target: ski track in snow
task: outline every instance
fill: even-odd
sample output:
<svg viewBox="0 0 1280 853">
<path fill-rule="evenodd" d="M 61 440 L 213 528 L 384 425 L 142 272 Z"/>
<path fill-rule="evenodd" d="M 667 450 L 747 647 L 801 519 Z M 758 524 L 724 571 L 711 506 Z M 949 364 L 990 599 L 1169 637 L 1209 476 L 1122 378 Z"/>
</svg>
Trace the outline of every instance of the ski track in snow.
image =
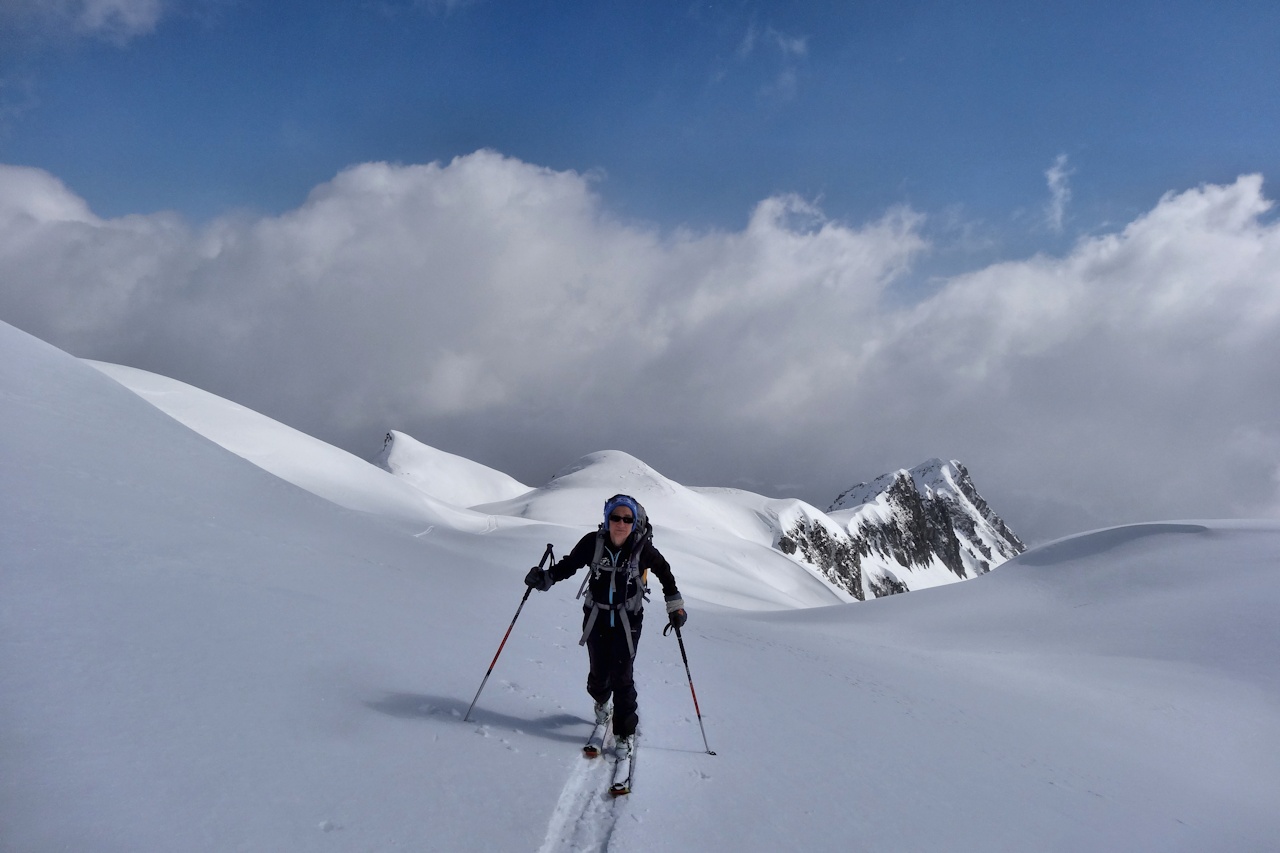
<svg viewBox="0 0 1280 853">
<path fill-rule="evenodd" d="M 614 762 L 612 755 L 612 734 L 600 758 L 594 759 L 583 758 L 572 772 L 562 791 L 556 807 L 551 816 L 546 837 L 537 853 L 605 853 L 608 849 L 619 819 L 625 812 L 629 795 L 615 798 L 608 793 Z"/>
</svg>

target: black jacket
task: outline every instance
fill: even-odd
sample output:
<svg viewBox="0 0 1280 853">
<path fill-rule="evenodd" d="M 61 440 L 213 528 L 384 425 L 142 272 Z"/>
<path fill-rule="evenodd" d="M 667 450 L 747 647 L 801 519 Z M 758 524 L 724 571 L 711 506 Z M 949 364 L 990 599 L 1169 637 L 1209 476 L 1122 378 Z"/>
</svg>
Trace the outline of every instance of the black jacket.
<svg viewBox="0 0 1280 853">
<path fill-rule="evenodd" d="M 550 572 L 551 579 L 557 582 L 573 576 L 579 570 L 590 565 L 595 555 L 598 530 L 587 534 L 576 544 L 570 553 L 552 566 Z M 641 576 L 647 569 L 659 578 L 665 599 L 670 599 L 681 596 L 668 561 L 647 539 L 641 550 L 639 565 Z M 613 546 L 606 532 L 602 557 L 614 565 L 624 565 L 631 556 L 632 539 L 628 539 L 620 549 Z M 611 600 L 609 586 L 615 573 L 603 572 L 588 585 L 596 602 L 606 603 Z M 624 601 L 636 592 L 635 581 L 631 581 L 625 593 L 615 590 L 612 600 L 618 602 Z"/>
</svg>

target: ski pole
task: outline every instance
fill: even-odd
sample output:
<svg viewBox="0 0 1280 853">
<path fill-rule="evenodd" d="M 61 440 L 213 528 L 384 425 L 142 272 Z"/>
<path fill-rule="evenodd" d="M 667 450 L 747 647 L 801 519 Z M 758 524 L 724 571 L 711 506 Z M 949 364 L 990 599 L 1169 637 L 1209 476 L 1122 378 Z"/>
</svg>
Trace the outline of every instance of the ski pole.
<svg viewBox="0 0 1280 853">
<path fill-rule="evenodd" d="M 468 721 L 469 717 L 495 666 L 498 659 L 527 599 L 534 588 L 529 585 L 526 590 L 507 630 L 472 702 L 463 718 L 464 723 Z M 554 561 L 552 544 L 549 542 L 537 568 L 541 569 L 550 557 Z"/>
<path fill-rule="evenodd" d="M 688 679 L 695 710 L 704 742 L 707 754 L 714 756 L 717 754 L 714 751 L 710 750 L 707 739 L 690 671 L 687 656 L 681 634 L 680 628 L 673 623 L 680 651 Z"/>
</svg>

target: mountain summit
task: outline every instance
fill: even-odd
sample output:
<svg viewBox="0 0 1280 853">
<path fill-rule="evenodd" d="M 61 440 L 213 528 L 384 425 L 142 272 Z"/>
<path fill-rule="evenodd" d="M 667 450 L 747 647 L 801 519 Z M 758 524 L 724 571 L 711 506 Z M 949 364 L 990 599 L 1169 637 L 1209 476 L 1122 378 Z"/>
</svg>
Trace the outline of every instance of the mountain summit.
<svg viewBox="0 0 1280 853">
<path fill-rule="evenodd" d="M 965 467 L 957 461 L 945 462 L 935 458 L 909 470 L 903 469 L 849 488 L 836 499 L 826 513 L 794 514 L 787 519 L 775 547 L 807 565 L 833 585 L 857 599 L 864 600 L 949 583 L 981 575 L 1024 551 L 1025 546 L 993 511 L 977 491 Z"/>
<path fill-rule="evenodd" d="M 869 483 L 860 483 L 840 494 L 827 511 L 847 531 L 862 562 L 890 569 L 907 589 L 917 589 L 981 575 L 1026 550 L 1022 542 L 978 493 L 966 468 L 958 461 L 945 462 L 935 457 L 916 467 L 885 474 Z"/>
</svg>

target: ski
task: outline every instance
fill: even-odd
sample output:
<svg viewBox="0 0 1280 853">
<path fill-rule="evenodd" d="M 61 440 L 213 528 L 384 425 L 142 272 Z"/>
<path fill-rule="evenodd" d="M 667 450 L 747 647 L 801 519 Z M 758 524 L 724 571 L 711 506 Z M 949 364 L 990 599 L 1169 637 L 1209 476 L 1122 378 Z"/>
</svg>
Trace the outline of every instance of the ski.
<svg viewBox="0 0 1280 853">
<path fill-rule="evenodd" d="M 601 723 L 595 724 L 591 733 L 582 750 L 585 757 L 590 759 L 598 757 L 603 750 L 605 740 L 609 727 L 609 719 Z"/>
<path fill-rule="evenodd" d="M 636 742 L 634 735 L 631 739 L 631 748 L 626 756 L 618 756 L 615 760 L 612 779 L 608 792 L 611 796 L 616 797 L 629 794 L 631 790 L 635 756 Z"/>
</svg>

